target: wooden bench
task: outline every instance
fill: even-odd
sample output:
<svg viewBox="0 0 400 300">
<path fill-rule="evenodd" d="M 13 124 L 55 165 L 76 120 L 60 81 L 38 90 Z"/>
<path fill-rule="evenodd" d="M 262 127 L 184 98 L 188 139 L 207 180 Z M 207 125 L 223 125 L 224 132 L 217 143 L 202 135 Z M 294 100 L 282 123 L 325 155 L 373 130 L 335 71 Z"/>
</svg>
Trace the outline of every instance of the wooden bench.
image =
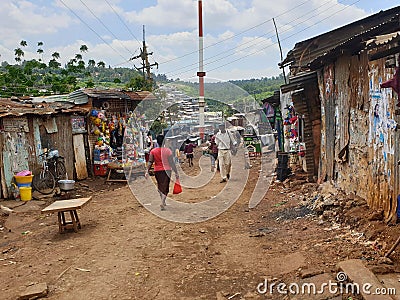
<svg viewBox="0 0 400 300">
<path fill-rule="evenodd" d="M 92 198 L 91 196 L 87 198 L 80 198 L 56 201 L 42 210 L 41 213 L 43 214 L 57 212 L 58 214 L 58 218 L 59 232 L 62 233 L 69 229 L 73 229 L 76 233 L 81 228 L 81 224 L 78 217 L 77 210 L 85 206 Z M 67 221 L 65 217 L 65 213 L 68 213 L 69 212 L 71 221 Z"/>
</svg>

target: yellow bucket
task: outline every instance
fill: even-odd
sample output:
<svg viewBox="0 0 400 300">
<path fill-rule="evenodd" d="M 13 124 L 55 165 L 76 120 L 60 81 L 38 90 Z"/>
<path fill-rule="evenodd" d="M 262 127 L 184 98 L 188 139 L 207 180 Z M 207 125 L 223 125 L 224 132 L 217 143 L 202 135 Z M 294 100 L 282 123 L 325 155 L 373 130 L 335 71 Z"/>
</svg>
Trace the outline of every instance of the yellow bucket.
<svg viewBox="0 0 400 300">
<path fill-rule="evenodd" d="M 20 199 L 24 201 L 27 201 L 32 200 L 32 188 L 30 187 L 20 187 L 19 189 L 20 195 Z"/>
</svg>

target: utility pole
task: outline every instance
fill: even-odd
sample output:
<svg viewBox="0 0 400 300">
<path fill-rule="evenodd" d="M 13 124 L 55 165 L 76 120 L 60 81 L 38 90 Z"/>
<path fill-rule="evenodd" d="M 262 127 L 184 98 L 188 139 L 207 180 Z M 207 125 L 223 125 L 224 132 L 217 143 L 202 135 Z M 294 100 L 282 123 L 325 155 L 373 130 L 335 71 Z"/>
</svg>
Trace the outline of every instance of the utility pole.
<svg viewBox="0 0 400 300">
<path fill-rule="evenodd" d="M 275 20 L 276 19 L 272 18 L 276 33 L 278 45 L 280 50 L 281 63 L 283 60 L 283 55 L 281 46 L 278 32 L 277 27 L 275 21 Z M 284 67 L 282 66 L 283 73 L 285 84 L 287 84 L 287 83 Z"/>
<path fill-rule="evenodd" d="M 199 38 L 199 72 L 198 70 L 197 75 L 199 78 L 199 99 L 198 103 L 199 107 L 199 134 L 202 141 L 204 138 L 204 128 L 205 124 L 204 119 L 204 109 L 205 105 L 204 88 L 204 78 L 206 74 L 203 69 L 203 31 L 202 8 L 202 0 L 198 0 L 198 4 Z"/>
<path fill-rule="evenodd" d="M 151 68 L 156 65 L 158 69 L 158 63 L 156 62 L 152 64 L 149 63 L 148 56 L 153 54 L 153 52 L 147 52 L 147 47 L 145 41 L 145 27 L 143 24 L 143 45 L 141 49 L 141 53 L 138 55 L 131 58 L 130 60 L 132 60 L 140 58 L 142 61 L 142 67 L 139 68 L 135 66 L 137 70 L 142 72 L 143 78 L 145 81 L 152 82 L 151 72 Z"/>
</svg>

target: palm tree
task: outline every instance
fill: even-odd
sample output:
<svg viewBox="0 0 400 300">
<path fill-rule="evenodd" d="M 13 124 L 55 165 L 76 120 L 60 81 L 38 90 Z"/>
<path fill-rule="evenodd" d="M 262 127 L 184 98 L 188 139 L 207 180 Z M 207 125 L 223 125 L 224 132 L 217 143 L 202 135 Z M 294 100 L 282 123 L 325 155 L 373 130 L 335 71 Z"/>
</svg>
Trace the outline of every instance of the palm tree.
<svg viewBox="0 0 400 300">
<path fill-rule="evenodd" d="M 81 61 L 82 59 L 82 55 L 80 54 L 75 54 L 75 60 L 77 61 Z"/>
<path fill-rule="evenodd" d="M 100 69 L 101 66 L 101 68 L 105 68 L 105 63 L 103 61 L 99 61 L 97 64 L 97 65 Z"/>
<path fill-rule="evenodd" d="M 62 65 L 54 59 L 51 59 L 49 62 L 48 66 L 50 67 L 48 68 L 52 68 L 57 69 Z"/>
<path fill-rule="evenodd" d="M 77 69 L 83 71 L 85 68 L 85 62 L 83 60 L 79 60 L 81 61 L 78 61 L 78 64 Z"/>
<path fill-rule="evenodd" d="M 22 47 L 26 47 L 27 46 L 27 42 L 24 40 L 23 39 L 20 43 L 20 44 Z"/>
<path fill-rule="evenodd" d="M 58 52 L 54 52 L 52 55 L 52 57 L 55 61 L 56 60 L 60 58 L 60 54 Z"/>
<path fill-rule="evenodd" d="M 20 48 L 16 48 L 14 51 L 15 55 L 15 58 L 16 62 L 21 62 L 22 59 L 21 59 L 24 55 L 24 51 Z"/>
<path fill-rule="evenodd" d="M 81 45 L 80 50 L 83 54 L 84 53 L 88 51 L 88 47 L 85 45 Z"/>
<path fill-rule="evenodd" d="M 95 63 L 96 65 L 95 60 L 91 59 L 90 59 L 88 62 L 88 67 L 95 67 Z"/>
<path fill-rule="evenodd" d="M 37 52 L 39 55 L 39 61 L 42 61 L 43 57 L 43 52 L 44 52 L 42 48 L 41 47 L 43 46 L 43 42 L 39 41 L 37 44 L 38 48 Z"/>
</svg>

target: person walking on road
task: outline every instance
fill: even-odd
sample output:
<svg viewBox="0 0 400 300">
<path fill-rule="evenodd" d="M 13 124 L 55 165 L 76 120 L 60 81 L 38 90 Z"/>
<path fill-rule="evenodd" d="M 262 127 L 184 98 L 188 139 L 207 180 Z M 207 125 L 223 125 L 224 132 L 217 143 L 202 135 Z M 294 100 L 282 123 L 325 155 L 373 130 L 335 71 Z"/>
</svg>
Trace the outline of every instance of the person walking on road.
<svg viewBox="0 0 400 300">
<path fill-rule="evenodd" d="M 164 135 L 158 135 L 156 139 L 159 146 L 158 148 L 153 148 L 150 152 L 146 175 L 146 178 L 148 178 L 150 169 L 154 163 L 154 172 L 157 183 L 157 185 L 161 200 L 161 210 L 165 210 L 166 204 L 166 198 L 169 192 L 169 189 L 171 174 L 173 170 L 177 179 L 179 179 L 179 175 L 176 167 L 171 149 L 165 147 L 164 142 Z"/>
<path fill-rule="evenodd" d="M 225 124 L 221 124 L 219 127 L 220 131 L 216 135 L 215 141 L 218 148 L 218 158 L 220 170 L 221 178 L 221 183 L 223 183 L 230 179 L 231 165 L 231 144 L 236 147 L 236 141 L 226 129 Z"/>
<path fill-rule="evenodd" d="M 210 138 L 209 143 L 208 149 L 210 150 L 211 166 L 211 172 L 214 172 L 215 168 L 215 164 L 218 158 L 218 147 L 215 141 L 216 135 L 219 131 L 220 130 L 216 129 L 214 131 L 214 135 Z M 219 170 L 219 167 L 216 168 Z"/>
<path fill-rule="evenodd" d="M 191 167 L 193 166 L 193 162 L 194 152 L 195 145 L 188 139 L 187 138 L 186 143 L 184 150 L 185 155 L 186 153 L 186 157 L 188 160 L 190 168 Z"/>
</svg>

